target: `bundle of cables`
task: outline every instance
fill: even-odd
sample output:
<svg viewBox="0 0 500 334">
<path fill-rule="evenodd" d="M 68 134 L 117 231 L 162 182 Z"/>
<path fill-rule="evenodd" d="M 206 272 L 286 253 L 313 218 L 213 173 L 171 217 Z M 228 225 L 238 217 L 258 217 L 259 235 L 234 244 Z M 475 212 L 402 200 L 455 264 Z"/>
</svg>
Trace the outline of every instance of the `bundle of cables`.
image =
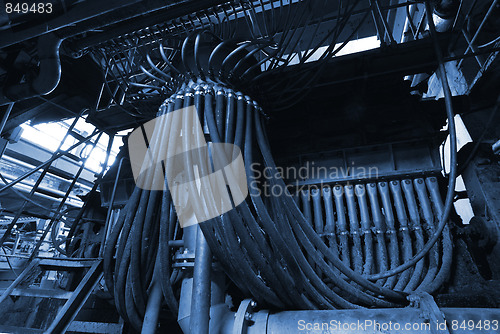
<svg viewBox="0 0 500 334">
<path fill-rule="evenodd" d="M 160 97 L 167 98 L 177 92 L 187 79 L 208 78 L 217 82 L 227 84 L 257 98 L 265 99 L 266 106 L 275 110 L 287 108 L 308 95 L 296 92 L 310 89 L 319 78 L 326 65 L 332 57 L 340 52 L 363 31 L 363 27 L 374 24 L 369 20 L 371 5 L 370 1 L 356 0 L 349 2 L 337 2 L 325 0 L 310 0 L 276 1 L 229 0 L 216 6 L 128 34 L 120 36 L 90 48 L 91 55 L 101 67 L 105 88 L 113 103 L 123 111 L 139 119 L 147 119 L 155 116 L 144 105 Z M 285 76 L 282 71 L 294 63 L 294 71 Z M 254 66 L 247 66 L 247 61 L 252 61 Z"/>
<path fill-rule="evenodd" d="M 321 227 L 316 229 L 303 201 L 302 210 L 279 174 L 265 131 L 264 116 L 257 102 L 237 90 L 236 85 L 221 82 L 208 74 L 224 72 L 226 68 L 236 68 L 244 74 L 259 69 L 249 52 L 230 43 L 224 43 L 225 56 L 215 65 L 216 56 L 203 60 L 196 56 L 184 63 L 186 82 L 161 106 L 158 115 L 164 115 L 194 104 L 201 123 L 206 125 L 206 138 L 213 143 L 230 143 L 242 149 L 249 193 L 245 201 L 226 213 L 201 223 L 200 227 L 215 257 L 227 275 L 245 295 L 251 296 L 263 305 L 278 308 L 322 309 L 372 307 L 391 307 L 405 305 L 409 293 L 415 290 L 433 292 L 446 280 L 450 269 L 452 244 L 447 224 L 452 201 L 455 178 L 455 161 L 452 162 L 449 188 L 445 204 L 441 203 L 436 178 L 418 179 L 332 188 L 312 191 L 313 204 L 323 201 L 321 205 L 314 205 L 314 218 Z M 106 281 L 109 291 L 113 293 L 118 311 L 130 323 L 140 329 L 152 283 L 156 280 L 160 281 L 165 302 L 173 313 L 178 309 L 178 284 L 183 275 L 177 270 L 172 270 L 173 255 L 168 241 L 181 238 L 181 234 L 170 191 L 148 190 L 136 188 L 120 216 L 106 245 L 104 264 Z M 183 141 L 194 132 L 191 123 L 180 118 L 156 129 L 151 141 L 165 147 L 175 146 L 180 127 Z M 453 151 L 455 138 L 452 110 L 446 103 Z M 345 214 L 345 206 L 339 191 L 345 191 L 350 223 L 348 228 L 341 217 Z M 444 68 L 440 62 L 440 73 L 448 102 L 450 89 L 445 84 Z M 410 224 L 405 214 L 401 186 L 409 208 L 411 201 Z M 151 183 L 158 171 L 152 171 L 144 176 Z M 265 186 L 281 190 L 266 194 L 261 191 Z M 361 226 L 352 212 L 361 212 Z M 167 164 L 160 174 L 167 175 L 171 167 Z M 228 53 L 235 56 L 223 65 Z M 332 191 L 335 198 L 335 213 L 333 213 Z M 198 43 L 194 37 L 195 56 Z M 397 220 L 392 213 L 392 208 L 396 210 Z M 364 191 L 370 196 L 368 204 Z M 388 197 L 391 192 L 394 206 Z M 185 165 L 187 171 L 193 166 Z M 377 204 L 380 199 L 383 209 Z"/>
</svg>

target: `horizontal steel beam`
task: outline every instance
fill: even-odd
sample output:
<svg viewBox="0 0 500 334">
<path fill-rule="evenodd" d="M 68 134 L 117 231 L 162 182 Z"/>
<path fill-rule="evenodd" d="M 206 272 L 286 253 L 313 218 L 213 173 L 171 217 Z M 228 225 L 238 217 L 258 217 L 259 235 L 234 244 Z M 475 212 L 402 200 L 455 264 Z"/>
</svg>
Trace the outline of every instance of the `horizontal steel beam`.
<svg viewBox="0 0 500 334">
<path fill-rule="evenodd" d="M 47 298 L 67 300 L 72 296 L 72 291 L 68 291 L 60 289 L 59 290 L 55 289 L 51 289 L 31 288 L 30 289 L 24 288 L 15 288 L 10 294 L 10 296 L 34 297 L 43 298 Z"/>
<path fill-rule="evenodd" d="M 142 1 L 140 0 L 108 0 L 106 1 L 95 0 L 91 1 L 86 1 L 74 7 L 66 13 L 41 24 L 16 32 L 9 30 L 1 32 L 0 45 L 0 49 L 5 47 L 25 41 L 38 36 L 62 29 L 62 28 L 72 26 L 89 19 L 102 16 L 107 13 L 114 10 L 132 5 Z"/>
<path fill-rule="evenodd" d="M 89 31 L 100 29 L 107 26 L 134 19 L 134 27 L 136 22 L 142 28 L 149 25 L 145 23 L 150 20 L 146 15 L 151 14 L 164 16 L 168 19 L 173 19 L 177 17 L 215 5 L 226 2 L 228 0 L 208 0 L 202 1 L 198 0 L 172 1 L 150 0 L 111 0 L 105 1 L 94 0 L 83 2 L 75 6 L 63 15 L 58 16 L 46 22 L 19 31 L 5 30 L 0 35 L 0 49 L 52 32 L 56 32 L 58 36 L 64 39 L 70 37 Z M 130 22 L 124 26 L 130 26 Z"/>
</svg>

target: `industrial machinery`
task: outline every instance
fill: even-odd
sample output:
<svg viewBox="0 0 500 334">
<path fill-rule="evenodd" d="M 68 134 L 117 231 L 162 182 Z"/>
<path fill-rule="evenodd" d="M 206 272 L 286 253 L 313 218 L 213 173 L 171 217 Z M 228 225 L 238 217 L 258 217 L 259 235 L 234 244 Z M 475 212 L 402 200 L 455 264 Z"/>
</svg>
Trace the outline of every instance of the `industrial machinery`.
<svg viewBox="0 0 500 334">
<path fill-rule="evenodd" d="M 331 0 L 211 0 L 33 1 L 4 1 L 0 22 L 0 103 L 2 107 L 0 178 L 2 268 L 9 276 L 0 276 L 0 332 L 153 333 L 500 333 L 500 73 L 499 58 L 500 4 L 495 0 Z M 26 128 L 54 121 L 65 130 L 52 150 L 44 149 L 23 139 L 19 126 Z"/>
</svg>

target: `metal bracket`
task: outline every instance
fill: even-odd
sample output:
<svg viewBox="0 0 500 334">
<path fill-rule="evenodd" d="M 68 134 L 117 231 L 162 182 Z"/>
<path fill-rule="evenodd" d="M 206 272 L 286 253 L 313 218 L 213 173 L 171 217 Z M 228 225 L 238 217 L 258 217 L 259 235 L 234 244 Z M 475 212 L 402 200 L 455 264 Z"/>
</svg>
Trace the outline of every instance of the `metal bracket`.
<svg viewBox="0 0 500 334">
<path fill-rule="evenodd" d="M 413 306 L 418 308 L 421 310 L 421 314 L 424 319 L 432 324 L 431 329 L 431 334 L 450 334 L 447 326 L 443 327 L 446 329 L 439 329 L 438 326 L 434 326 L 434 324 L 441 324 L 446 322 L 444 314 L 439 308 L 434 299 L 431 295 L 426 292 L 416 292 L 408 296 L 408 299 Z"/>
<path fill-rule="evenodd" d="M 248 328 L 249 323 L 252 319 L 253 313 L 253 309 L 257 306 L 256 302 L 250 299 L 246 299 L 241 302 L 239 307 L 235 315 L 235 317 L 232 334 L 242 334 L 246 333 L 246 329 Z"/>
</svg>

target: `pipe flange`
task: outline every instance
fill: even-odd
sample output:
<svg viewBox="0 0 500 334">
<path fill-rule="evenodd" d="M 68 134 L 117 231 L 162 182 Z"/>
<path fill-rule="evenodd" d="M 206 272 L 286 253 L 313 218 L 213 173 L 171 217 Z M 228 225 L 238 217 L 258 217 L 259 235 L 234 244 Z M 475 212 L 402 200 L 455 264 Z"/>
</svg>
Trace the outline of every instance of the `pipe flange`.
<svg viewBox="0 0 500 334">
<path fill-rule="evenodd" d="M 237 311 L 234 316 L 235 317 L 232 334 L 242 334 L 246 333 L 246 330 L 252 321 L 253 313 L 254 309 L 257 305 L 255 301 L 251 299 L 246 299 L 241 302 Z"/>
</svg>

